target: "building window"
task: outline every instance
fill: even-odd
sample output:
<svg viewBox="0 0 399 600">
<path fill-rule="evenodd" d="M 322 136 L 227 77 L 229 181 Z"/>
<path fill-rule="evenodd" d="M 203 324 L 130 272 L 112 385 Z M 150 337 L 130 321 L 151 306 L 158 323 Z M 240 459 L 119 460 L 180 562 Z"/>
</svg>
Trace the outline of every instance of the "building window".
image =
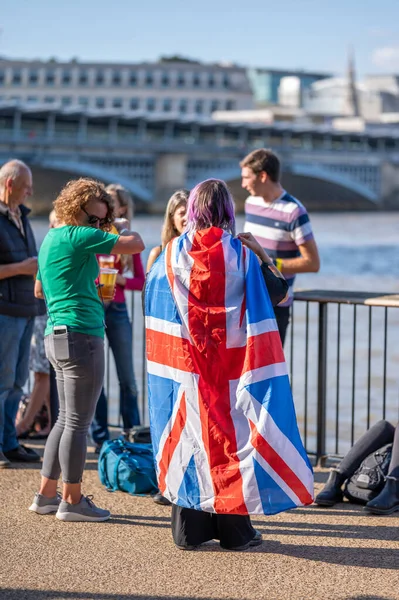
<svg viewBox="0 0 399 600">
<path fill-rule="evenodd" d="M 208 84 L 209 88 L 214 88 L 215 86 L 215 82 L 213 74 L 210 74 L 208 78 Z"/>
<path fill-rule="evenodd" d="M 119 71 L 115 71 L 112 75 L 112 85 L 116 86 L 120 86 L 121 84 L 122 79 L 121 78 L 121 74 Z"/>
<path fill-rule="evenodd" d="M 170 83 L 169 76 L 167 73 L 163 73 L 161 77 L 161 86 L 164 87 L 169 87 Z"/>
<path fill-rule="evenodd" d="M 152 72 L 148 72 L 146 75 L 145 80 L 145 85 L 148 87 L 152 87 L 154 82 L 153 76 Z"/>
<path fill-rule="evenodd" d="M 99 86 L 103 85 L 104 83 L 104 74 L 101 72 L 99 70 L 96 74 L 95 79 L 95 84 Z"/>
<path fill-rule="evenodd" d="M 112 104 L 113 108 L 118 108 L 116 109 L 122 108 L 123 104 L 123 102 L 122 98 L 114 98 Z"/>
<path fill-rule="evenodd" d="M 78 100 L 79 107 L 80 106 L 84 108 L 88 107 L 89 101 L 90 100 L 86 97 L 79 97 Z"/>
<path fill-rule="evenodd" d="M 187 113 L 188 103 L 186 99 L 181 99 L 179 102 L 179 112 L 183 114 L 185 114 Z"/>
<path fill-rule="evenodd" d="M 199 75 L 195 74 L 193 78 L 193 86 L 196 87 L 200 87 L 201 83 L 201 81 Z"/>
<path fill-rule="evenodd" d="M 138 110 L 140 105 L 139 99 L 137 98 L 131 98 L 130 103 L 130 109 L 133 110 Z"/>
<path fill-rule="evenodd" d="M 146 103 L 147 105 L 147 109 L 150 113 L 151 112 L 155 111 L 156 105 L 156 103 L 155 98 L 148 98 Z"/>
<path fill-rule="evenodd" d="M 18 103 L 19 103 L 21 99 L 20 96 L 12 96 L 11 95 L 10 100 L 15 102 Z"/>
<path fill-rule="evenodd" d="M 4 84 L 5 76 L 4 71 L 0 71 L 0 84 Z"/>
<path fill-rule="evenodd" d="M 32 104 L 33 104 L 37 103 L 38 99 L 36 96 L 28 96 L 27 99 L 27 103 Z"/>
<path fill-rule="evenodd" d="M 169 98 L 165 98 L 163 101 L 163 111 L 166 112 L 170 112 L 172 109 L 172 100 Z"/>
<path fill-rule="evenodd" d="M 44 102 L 47 104 L 51 104 L 55 102 L 55 97 L 51 96 L 45 96 L 44 98 Z"/>
<path fill-rule="evenodd" d="M 195 103 L 195 112 L 198 114 L 202 114 L 203 110 L 203 101 L 201 100 L 197 100 Z"/>
<path fill-rule="evenodd" d="M 62 85 L 69 85 L 71 82 L 71 73 L 68 71 L 63 71 L 62 73 L 62 77 L 61 79 Z"/>
<path fill-rule="evenodd" d="M 232 100 L 227 100 L 226 103 L 226 110 L 230 111 L 235 109 L 235 102 Z"/>
<path fill-rule="evenodd" d="M 72 98 L 68 96 L 65 96 L 61 98 L 61 105 L 64 106 L 70 106 L 72 103 Z"/>
<path fill-rule="evenodd" d="M 79 74 L 79 81 L 78 79 L 79 85 L 87 85 L 88 81 L 88 75 L 86 71 L 81 71 Z"/>
<path fill-rule="evenodd" d="M 230 80 L 228 75 L 226 74 L 224 74 L 223 78 L 222 83 L 225 88 L 229 88 L 230 86 Z"/>
<path fill-rule="evenodd" d="M 50 86 L 54 85 L 55 81 L 55 75 L 54 71 L 48 71 L 47 73 L 46 71 L 45 83 L 46 85 L 50 85 Z"/>
<path fill-rule="evenodd" d="M 36 85 L 38 82 L 38 72 L 35 70 L 31 70 L 29 73 L 29 84 L 32 85 Z"/>
<path fill-rule="evenodd" d="M 129 85 L 132 87 L 136 87 L 137 85 L 138 80 L 137 79 L 137 75 L 135 72 L 131 72 L 129 78 Z"/>
<path fill-rule="evenodd" d="M 218 110 L 219 108 L 219 101 L 217 100 L 213 100 L 211 103 L 211 112 L 214 112 Z"/>
<path fill-rule="evenodd" d="M 14 70 L 12 78 L 12 84 L 16 85 L 20 85 L 21 84 L 22 78 L 21 71 L 19 70 Z"/>
<path fill-rule="evenodd" d="M 181 88 L 185 86 L 185 78 L 183 74 L 181 73 L 179 73 L 177 79 L 177 87 L 179 87 Z"/>
<path fill-rule="evenodd" d="M 97 97 L 95 101 L 95 104 L 96 108 L 103 109 L 105 106 L 105 98 L 101 97 Z"/>
</svg>

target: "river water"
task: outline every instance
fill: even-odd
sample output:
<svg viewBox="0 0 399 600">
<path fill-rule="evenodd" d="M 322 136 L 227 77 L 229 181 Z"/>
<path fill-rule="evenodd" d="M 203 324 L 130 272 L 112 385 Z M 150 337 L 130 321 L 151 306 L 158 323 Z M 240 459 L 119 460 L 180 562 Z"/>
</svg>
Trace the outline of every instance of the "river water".
<svg viewBox="0 0 399 600">
<path fill-rule="evenodd" d="M 323 289 L 347 291 L 399 292 L 399 213 L 318 213 L 310 216 L 321 259 L 320 273 L 299 275 L 296 280 L 296 289 Z M 370 356 L 371 369 L 369 374 L 368 307 L 358 307 L 357 315 L 356 351 L 353 345 L 353 307 L 343 306 L 341 312 L 340 372 L 337 384 L 337 310 L 335 306 L 329 309 L 328 331 L 329 335 L 327 380 L 327 439 L 329 451 L 343 453 L 349 448 L 353 437 L 357 438 L 367 427 L 367 402 L 370 406 L 370 424 L 382 416 L 384 331 L 384 309 L 374 309 L 371 324 L 372 342 Z M 317 388 L 317 304 L 309 305 L 309 359 L 307 372 L 305 357 L 305 303 L 295 303 L 294 350 L 291 360 L 289 331 L 285 349 L 288 364 L 293 364 L 292 383 L 301 434 L 305 434 L 305 390 L 307 373 L 308 398 L 307 403 L 308 425 L 306 429 L 306 444 L 309 450 L 315 448 Z M 399 359 L 399 308 L 393 308 L 389 311 L 386 380 L 386 417 L 395 423 L 398 419 Z M 143 366 L 143 331 L 140 294 L 134 294 L 134 363 L 142 403 L 145 384 L 145 370 Z M 144 240 L 147 249 L 142 254 L 144 266 L 150 249 L 160 243 L 162 216 L 137 215 L 133 224 Z M 116 422 L 118 418 L 117 382 L 111 358 L 109 370 L 110 421 Z M 33 219 L 33 227 L 39 246 L 47 230 L 47 222 L 43 219 Z M 339 412 L 339 446 L 335 447 L 337 404 Z M 237 218 L 237 233 L 243 229 L 244 217 L 240 214 Z M 351 371 L 355 355 L 356 370 L 354 379 Z M 351 423 L 352 411 L 355 418 L 355 425 L 352 432 Z"/>
</svg>

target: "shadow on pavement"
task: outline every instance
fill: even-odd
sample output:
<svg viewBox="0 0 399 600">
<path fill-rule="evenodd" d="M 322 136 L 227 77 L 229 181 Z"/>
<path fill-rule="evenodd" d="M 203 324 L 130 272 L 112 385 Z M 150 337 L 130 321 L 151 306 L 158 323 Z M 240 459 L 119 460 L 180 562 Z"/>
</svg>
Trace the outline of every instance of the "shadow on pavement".
<svg viewBox="0 0 399 600">
<path fill-rule="evenodd" d="M 263 533 L 271 535 L 275 534 L 282 535 L 312 537 L 321 537 L 361 539 L 372 540 L 380 540 L 393 541 L 398 539 L 398 530 L 397 526 L 384 525 L 384 527 L 373 526 L 365 524 L 359 525 L 315 523 L 284 522 L 276 521 L 269 523 L 262 521 L 251 520 L 252 524 Z"/>
</svg>

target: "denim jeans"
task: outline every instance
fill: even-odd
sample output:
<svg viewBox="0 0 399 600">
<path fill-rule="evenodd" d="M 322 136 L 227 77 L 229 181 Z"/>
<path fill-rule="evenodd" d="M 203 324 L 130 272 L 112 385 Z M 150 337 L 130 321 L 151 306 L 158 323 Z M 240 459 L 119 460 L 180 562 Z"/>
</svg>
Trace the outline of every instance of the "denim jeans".
<svg viewBox="0 0 399 600">
<path fill-rule="evenodd" d="M 140 425 L 140 417 L 138 407 L 138 397 L 133 365 L 132 330 L 132 325 L 129 319 L 126 303 L 111 302 L 105 312 L 106 334 L 114 357 L 120 388 L 120 410 L 124 429 L 130 429 L 135 425 Z M 94 442 L 99 445 L 109 438 L 107 421 L 108 421 L 107 399 L 103 388 L 100 395 L 91 429 L 91 434 Z"/>
<path fill-rule="evenodd" d="M 16 317 L 4 315 L 0 315 L 0 450 L 6 452 L 17 448 L 19 444 L 16 434 L 15 421 L 20 399 L 22 395 L 22 388 L 26 383 L 29 373 L 29 364 L 30 346 L 34 323 L 34 318 Z"/>
</svg>

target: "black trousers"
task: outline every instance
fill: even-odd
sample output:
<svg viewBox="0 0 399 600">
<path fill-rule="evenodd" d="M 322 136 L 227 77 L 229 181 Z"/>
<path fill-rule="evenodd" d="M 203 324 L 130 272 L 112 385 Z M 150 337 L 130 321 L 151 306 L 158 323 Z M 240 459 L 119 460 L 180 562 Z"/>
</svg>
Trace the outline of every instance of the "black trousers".
<svg viewBox="0 0 399 600">
<path fill-rule="evenodd" d="M 173 505 L 171 518 L 173 539 L 176 545 L 181 546 L 196 546 L 207 541 L 214 539 L 219 540 L 222 547 L 226 549 L 230 549 L 246 544 L 255 537 L 256 531 L 252 526 L 249 516 L 237 515 L 219 515 Z"/>
<path fill-rule="evenodd" d="M 286 334 L 289 323 L 290 317 L 290 307 L 274 307 L 274 311 L 281 340 L 283 347 L 285 340 Z"/>
<path fill-rule="evenodd" d="M 393 446 L 392 455 L 389 468 L 388 475 L 395 477 L 399 477 L 399 422 L 396 428 L 388 421 L 382 420 L 371 427 L 366 433 L 361 436 L 341 462 L 338 468 L 339 472 L 345 474 L 347 478 L 351 477 L 364 459 L 370 454 L 385 445 L 393 442 Z"/>
</svg>

